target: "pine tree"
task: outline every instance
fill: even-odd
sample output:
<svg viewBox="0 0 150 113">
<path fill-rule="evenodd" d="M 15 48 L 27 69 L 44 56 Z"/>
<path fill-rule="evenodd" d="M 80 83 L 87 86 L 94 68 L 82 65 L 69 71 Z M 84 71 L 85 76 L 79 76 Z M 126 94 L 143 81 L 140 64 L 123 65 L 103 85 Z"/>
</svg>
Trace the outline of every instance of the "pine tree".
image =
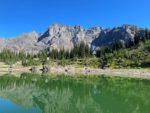
<svg viewBox="0 0 150 113">
<path fill-rule="evenodd" d="M 134 44 L 137 45 L 139 44 L 140 40 L 140 36 L 137 32 L 134 37 Z"/>
<path fill-rule="evenodd" d="M 150 39 L 149 34 L 150 34 L 148 29 L 146 27 L 145 32 L 145 37 L 146 39 Z"/>
<path fill-rule="evenodd" d="M 79 56 L 80 58 L 84 58 L 85 56 L 85 43 L 83 42 L 81 42 L 79 48 Z"/>
<path fill-rule="evenodd" d="M 65 59 L 69 59 L 70 58 L 70 54 L 69 51 L 65 51 Z"/>
<path fill-rule="evenodd" d="M 90 49 L 88 45 L 86 43 L 85 48 L 85 55 L 86 57 L 90 57 Z"/>
</svg>

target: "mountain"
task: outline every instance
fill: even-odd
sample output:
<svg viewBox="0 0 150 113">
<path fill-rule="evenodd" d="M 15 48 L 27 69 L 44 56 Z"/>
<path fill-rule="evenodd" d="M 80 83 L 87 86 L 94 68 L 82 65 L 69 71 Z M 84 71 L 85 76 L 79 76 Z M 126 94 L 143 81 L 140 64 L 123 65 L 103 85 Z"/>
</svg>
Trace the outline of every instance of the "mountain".
<svg viewBox="0 0 150 113">
<path fill-rule="evenodd" d="M 5 40 L 1 38 L 0 39 L 0 50 L 3 50 L 6 45 L 6 40 Z"/>
<path fill-rule="evenodd" d="M 112 29 L 106 29 L 101 32 L 99 36 L 99 37 L 94 40 L 93 39 L 92 45 L 95 45 L 96 47 L 99 46 L 105 46 L 112 45 L 115 41 L 125 43 L 129 43 L 129 41 L 133 41 L 134 43 L 134 38 L 136 33 L 137 33 L 142 37 L 144 37 L 145 31 L 145 29 L 136 27 L 137 26 L 128 25 L 124 25 L 119 27 L 115 27 Z"/>
<path fill-rule="evenodd" d="M 98 27 L 96 28 L 91 28 L 87 30 L 86 31 L 83 27 L 79 26 L 69 27 L 71 26 L 66 26 L 55 24 L 51 26 L 50 26 L 48 30 L 42 35 L 39 37 L 38 42 L 39 43 L 43 43 L 43 45 L 46 45 L 53 49 L 60 49 L 65 48 L 63 49 L 68 50 L 72 49 L 73 45 L 81 42 L 82 41 L 83 41 L 88 44 L 90 45 L 88 46 L 90 46 L 93 40 L 98 37 L 101 31 L 103 30 Z"/>
<path fill-rule="evenodd" d="M 101 27 L 92 27 L 88 29 L 86 29 L 80 26 L 68 26 L 56 24 L 52 24 L 54 25 L 49 26 L 48 30 L 45 33 L 41 34 L 34 32 L 26 33 L 14 39 L 4 40 L 6 39 L 0 39 L 0 51 L 5 50 L 3 49 L 8 49 L 15 52 L 24 51 L 28 53 L 36 53 L 47 48 L 61 50 L 59 49 L 71 50 L 75 44 L 77 44 L 81 42 L 82 41 L 86 43 L 91 47 L 111 46 L 112 44 L 113 43 L 117 41 L 121 42 L 124 44 L 129 42 L 130 41 L 134 41 L 135 34 L 138 33 L 143 37 L 145 32 L 145 29 L 137 27 L 138 26 L 128 25 L 124 25 L 110 29 L 106 29 Z"/>
</svg>

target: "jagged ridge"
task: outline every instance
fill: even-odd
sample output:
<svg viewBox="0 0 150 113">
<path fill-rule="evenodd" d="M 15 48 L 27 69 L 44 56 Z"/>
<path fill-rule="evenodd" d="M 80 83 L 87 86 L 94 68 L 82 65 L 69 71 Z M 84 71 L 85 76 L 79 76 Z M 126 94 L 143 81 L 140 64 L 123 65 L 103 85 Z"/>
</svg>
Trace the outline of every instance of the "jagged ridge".
<svg viewBox="0 0 150 113">
<path fill-rule="evenodd" d="M 68 26 L 56 24 L 52 24 L 45 33 L 41 34 L 34 32 L 24 34 L 14 39 L 4 40 L 6 39 L 0 39 L 0 51 L 5 50 L 3 49 L 8 49 L 15 52 L 24 51 L 28 53 L 36 53 L 47 48 L 56 49 L 60 50 L 60 49 L 64 48 L 65 50 L 69 50 L 73 48 L 74 44 L 79 43 L 82 41 L 83 41 L 89 45 L 90 47 L 94 46 L 95 47 L 105 46 L 109 46 L 115 41 L 120 41 L 123 43 L 125 43 L 129 41 L 130 40 L 134 41 L 134 37 L 137 32 L 141 34 L 142 37 L 144 35 L 144 31 L 145 29 L 130 25 L 123 25 L 119 27 L 115 27 L 111 29 L 105 29 L 101 27 L 94 27 L 87 29 L 82 28 L 84 27 L 78 26 Z"/>
</svg>

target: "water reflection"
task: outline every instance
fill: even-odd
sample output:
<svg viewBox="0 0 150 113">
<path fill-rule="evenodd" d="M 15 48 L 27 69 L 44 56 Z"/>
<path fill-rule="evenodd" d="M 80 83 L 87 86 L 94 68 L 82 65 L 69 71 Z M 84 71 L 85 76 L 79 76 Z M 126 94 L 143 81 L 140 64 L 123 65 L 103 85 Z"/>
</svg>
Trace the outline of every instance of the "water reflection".
<svg viewBox="0 0 150 113">
<path fill-rule="evenodd" d="M 16 105 L 10 101 L 8 100 L 0 99 L 0 113 L 13 113 L 11 112 L 16 113 L 42 113 L 42 111 L 38 108 L 33 107 L 31 108 L 27 108 Z"/>
<path fill-rule="evenodd" d="M 43 113 L 149 113 L 150 109 L 150 102 L 148 98 L 150 97 L 150 82 L 146 80 L 135 80 L 116 78 L 84 78 L 58 77 L 52 78 L 37 76 L 28 76 L 24 75 L 19 78 L 6 76 L 4 77 L 0 77 L 0 98 L 7 99 L 16 104 L 25 108 L 39 108 L 42 112 Z M 36 112 L 32 111 L 34 113 L 38 113 Z"/>
</svg>

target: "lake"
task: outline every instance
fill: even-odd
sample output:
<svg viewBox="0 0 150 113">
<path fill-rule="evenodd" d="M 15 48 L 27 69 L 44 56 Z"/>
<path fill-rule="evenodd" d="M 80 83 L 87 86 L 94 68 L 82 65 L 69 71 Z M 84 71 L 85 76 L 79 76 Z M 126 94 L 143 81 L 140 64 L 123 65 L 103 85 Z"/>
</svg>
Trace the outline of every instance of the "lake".
<svg viewBox="0 0 150 113">
<path fill-rule="evenodd" d="M 23 74 L 19 77 L 6 75 L 0 77 L 0 113 L 150 113 L 150 81 L 146 80 L 126 78 L 112 77 L 102 77 L 98 76 L 90 77 L 85 77 L 87 76 L 82 77 L 52 76 L 47 77 L 45 76 L 27 74 Z"/>
</svg>

